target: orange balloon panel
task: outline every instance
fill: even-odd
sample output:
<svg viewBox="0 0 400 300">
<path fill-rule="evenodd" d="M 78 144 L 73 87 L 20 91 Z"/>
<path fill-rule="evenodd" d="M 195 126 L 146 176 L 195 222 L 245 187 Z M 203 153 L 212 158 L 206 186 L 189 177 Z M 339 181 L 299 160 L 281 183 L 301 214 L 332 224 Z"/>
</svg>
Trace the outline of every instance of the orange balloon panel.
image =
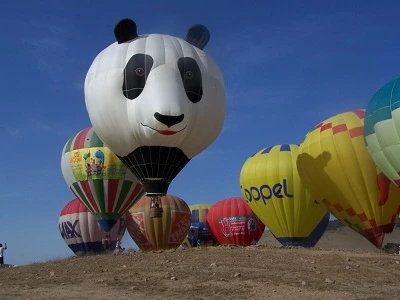
<svg viewBox="0 0 400 300">
<path fill-rule="evenodd" d="M 126 214 L 126 223 L 127 229 L 131 237 L 141 250 L 148 250 L 171 249 L 179 247 L 184 240 L 189 231 L 191 224 L 191 212 L 187 204 L 181 198 L 171 195 L 161 196 L 161 203 L 163 210 L 163 214 L 162 218 L 151 218 L 150 214 L 151 198 L 146 196 L 142 197 Z"/>
</svg>

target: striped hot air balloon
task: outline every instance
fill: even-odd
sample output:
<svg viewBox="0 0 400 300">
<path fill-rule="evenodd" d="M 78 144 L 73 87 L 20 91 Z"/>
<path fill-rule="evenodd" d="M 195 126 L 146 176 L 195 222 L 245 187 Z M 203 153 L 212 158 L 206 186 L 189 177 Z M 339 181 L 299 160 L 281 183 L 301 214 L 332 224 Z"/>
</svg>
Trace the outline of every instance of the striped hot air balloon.
<svg viewBox="0 0 400 300">
<path fill-rule="evenodd" d="M 308 133 L 300 146 L 297 161 L 298 172 L 304 184 L 313 196 L 317 198 L 322 205 L 339 220 L 359 233 L 377 247 L 381 248 L 385 233 L 390 233 L 394 228 L 399 211 L 400 197 L 400 190 L 393 184 L 379 171 L 367 152 L 363 136 L 365 110 L 357 110 L 339 114 L 320 123 Z"/>
<path fill-rule="evenodd" d="M 64 178 L 68 186 L 72 191 L 82 202 L 95 217 L 104 231 L 108 233 L 117 221 L 144 193 L 142 186 L 138 179 L 125 166 L 103 143 L 92 128 L 86 128 L 68 140 L 63 149 L 61 161 L 61 167 Z"/>
<path fill-rule="evenodd" d="M 299 176 L 297 169 L 296 162 L 299 145 L 291 144 L 272 146 L 261 150 L 249 157 L 242 167 L 240 175 L 240 184 L 242 193 L 252 210 L 278 240 L 283 246 L 294 246 L 313 247 L 317 243 L 324 233 L 327 227 L 329 220 L 329 214 L 324 207 L 318 204 L 303 184 Z"/>
<path fill-rule="evenodd" d="M 161 197 L 161 202 L 164 213 L 161 218 L 152 218 L 150 210 L 151 197 L 147 196 L 142 197 L 126 214 L 126 223 L 127 229 L 131 237 L 141 250 L 173 249 L 179 247 L 184 240 L 189 230 L 191 222 L 191 215 L 189 207 L 181 198 L 171 195 L 166 195 Z"/>
<path fill-rule="evenodd" d="M 61 236 L 72 251 L 77 255 L 98 253 L 104 251 L 102 241 L 106 236 L 100 227 L 96 219 L 82 203 L 79 199 L 76 198 L 68 203 L 62 210 L 59 217 L 59 229 Z M 109 234 L 110 242 L 107 250 L 114 250 L 115 248 L 117 239 L 121 240 L 125 232 L 126 228 L 124 218 L 120 218 Z"/>
</svg>

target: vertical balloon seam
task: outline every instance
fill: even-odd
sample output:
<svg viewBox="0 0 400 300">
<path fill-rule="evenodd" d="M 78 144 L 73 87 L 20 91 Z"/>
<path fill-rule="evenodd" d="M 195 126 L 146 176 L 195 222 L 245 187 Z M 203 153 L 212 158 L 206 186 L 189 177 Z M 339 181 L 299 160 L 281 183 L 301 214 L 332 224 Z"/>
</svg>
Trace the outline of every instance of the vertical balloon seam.
<svg viewBox="0 0 400 300">
<path fill-rule="evenodd" d="M 396 133 L 398 140 L 399 138 L 399 131 L 398 131 L 394 121 L 395 119 L 395 117 L 393 115 L 393 94 L 395 88 L 399 80 L 398 78 L 393 84 L 389 100 L 389 104 L 391 115 L 391 119 L 390 121 L 392 124 Z M 397 165 L 395 162 L 398 160 L 396 159 L 390 155 L 391 161 L 390 160 L 390 165 Z M 400 173 L 398 172 L 397 172 L 398 174 Z M 395 170 L 396 172 L 396 169 Z"/>
<path fill-rule="evenodd" d="M 350 147 L 353 154 L 357 161 L 358 170 L 356 170 L 358 174 L 357 177 L 362 179 L 362 182 L 357 181 L 357 183 L 363 185 L 365 191 L 367 191 L 367 196 L 369 201 L 360 201 L 360 199 L 348 176 L 346 177 L 352 192 L 355 197 L 356 202 L 360 210 L 366 214 L 371 218 L 372 217 L 369 212 L 374 212 L 371 203 L 372 200 L 368 192 L 367 182 L 366 184 L 367 179 L 363 174 L 361 165 L 355 149 L 355 143 L 358 143 L 358 141 L 351 137 L 349 131 L 346 132 L 349 136 L 349 140 L 351 145 Z M 350 119 L 355 117 L 351 113 L 353 112 L 349 112 L 346 114 L 342 114 L 342 118 L 345 124 L 348 124 L 347 120 L 345 119 L 348 115 Z M 360 220 L 363 225 L 364 230 L 371 226 L 364 223 L 365 221 Z M 362 126 L 364 125 L 362 121 L 358 118 Z M 371 160 L 369 163 L 373 163 Z"/>
<path fill-rule="evenodd" d="M 294 220 L 296 220 L 293 225 L 294 225 L 292 236 L 296 237 L 300 235 L 302 225 L 307 223 L 302 221 L 305 221 L 306 215 L 302 216 L 301 211 L 302 205 L 304 204 L 303 208 L 305 212 L 309 212 L 309 204 L 306 200 L 303 204 L 300 200 L 304 197 L 305 200 L 307 199 L 307 195 L 305 192 L 305 188 L 303 185 L 298 173 L 296 164 L 296 160 L 299 148 L 296 144 L 291 144 L 290 149 L 291 147 L 290 159 L 291 157 L 291 174 L 293 186 L 292 188 L 293 192 L 294 210 Z"/>
<path fill-rule="evenodd" d="M 283 198 L 279 199 L 282 201 L 277 201 L 277 199 L 273 199 L 279 204 L 280 216 L 281 216 L 280 220 L 282 221 L 281 226 L 282 224 L 282 228 L 286 228 L 286 229 L 289 233 L 291 230 L 291 226 L 290 222 L 288 222 L 289 217 L 286 212 L 290 212 L 287 210 L 288 202 L 291 199 L 286 199 L 284 195 Z M 284 154 L 281 150 L 282 145 L 278 145 L 280 146 L 275 146 L 275 150 L 277 153 L 278 168 L 277 169 L 277 178 L 275 179 L 279 179 L 278 183 L 282 177 L 283 179 L 282 172 L 284 176 L 285 175 L 285 171 L 281 170 L 282 164 L 282 158 L 285 159 L 285 155 Z M 284 199 L 287 200 L 285 202 Z M 290 147 L 289 150 L 290 152 Z"/>
<path fill-rule="evenodd" d="M 291 217 L 293 222 L 291 230 L 289 230 L 289 234 L 292 236 L 298 236 L 299 234 L 299 228 L 301 223 L 301 219 L 300 208 L 301 204 L 299 199 L 301 199 L 301 197 L 299 198 L 296 192 L 295 186 L 298 186 L 298 178 L 295 177 L 295 172 L 297 172 L 296 166 L 295 163 L 295 153 L 297 153 L 297 146 L 293 144 L 290 144 L 290 164 L 291 173 L 290 171 L 289 175 L 291 178 L 290 182 L 292 182 L 292 189 L 293 197 L 291 201 L 295 202 L 292 204 L 293 210 L 291 213 Z M 307 207 L 304 208 L 307 209 Z"/>
<path fill-rule="evenodd" d="M 373 219 L 368 219 L 370 225 L 366 228 L 367 230 L 369 226 L 375 233 L 376 231 L 371 221 L 377 218 L 382 222 L 382 210 L 374 205 L 372 205 L 372 201 L 378 201 L 378 199 L 374 199 L 369 195 L 373 195 L 378 188 L 375 180 L 373 187 L 367 184 L 367 178 L 364 174 L 362 170 L 362 165 L 358 157 L 356 156 L 360 169 L 361 174 L 363 181 L 364 188 L 367 192 L 367 196 L 369 199 L 365 205 L 367 206 L 363 207 L 362 202 L 358 204 L 362 207 L 364 213 L 368 214 L 368 210 L 373 213 L 369 217 Z M 373 166 L 374 174 L 374 178 L 376 179 L 378 174 L 375 163 L 372 159 L 368 152 L 366 147 L 363 141 L 361 143 L 361 147 L 364 147 L 365 155 L 369 161 L 368 161 L 371 166 Z M 365 119 L 361 120 L 360 118 L 363 128 L 365 125 Z M 351 144 L 354 144 L 353 139 Z M 366 211 L 367 208 L 367 213 Z"/>
<path fill-rule="evenodd" d="M 272 198 L 269 202 L 273 209 L 274 213 L 274 214 L 276 217 L 277 224 L 281 233 L 285 232 L 285 226 L 284 226 L 280 217 L 280 215 L 281 211 L 278 208 L 279 203 L 276 203 L 276 205 Z M 267 178 L 271 178 L 275 179 L 274 176 L 274 170 L 271 171 L 271 170 L 267 165 L 266 170 Z M 269 147 L 270 149 L 269 153 L 266 154 L 262 153 L 259 155 L 271 155 L 273 152 L 274 154 L 274 148 L 277 148 L 275 147 Z M 278 166 L 278 176 L 276 177 L 280 178 L 279 169 L 279 164 Z M 279 152 L 277 160 L 279 161 Z M 266 156 L 265 158 L 266 162 L 268 160 Z M 269 230 L 271 231 L 270 227 Z"/>
<path fill-rule="evenodd" d="M 332 138 L 337 157 L 338 163 L 340 164 L 341 172 L 343 176 L 346 180 L 344 181 L 349 188 L 348 191 L 350 191 L 349 199 L 355 199 L 360 209 L 362 210 L 362 206 L 360 206 L 358 199 L 352 186 L 348 175 L 347 172 L 343 171 L 345 169 L 341 160 L 341 158 L 339 154 L 338 147 L 335 140 L 334 135 L 332 135 Z M 344 119 L 343 114 L 338 114 L 340 115 L 336 115 L 336 117 L 341 119 L 343 124 L 344 123 L 345 123 Z M 350 220 L 352 219 L 351 218 L 349 218 L 349 222 L 351 222 L 352 226 L 357 226 L 357 230 L 356 231 L 358 232 L 362 229 L 357 225 L 359 224 L 353 224 Z M 348 129 L 346 132 L 348 140 L 349 140 L 351 144 L 351 137 L 350 139 Z M 343 210 L 347 213 L 344 213 L 350 217 L 346 211 L 347 210 Z M 342 196 L 346 198 L 345 194 Z M 340 200 L 343 201 L 347 199 L 345 199 Z M 360 223 L 363 224 L 363 222 Z"/>
</svg>

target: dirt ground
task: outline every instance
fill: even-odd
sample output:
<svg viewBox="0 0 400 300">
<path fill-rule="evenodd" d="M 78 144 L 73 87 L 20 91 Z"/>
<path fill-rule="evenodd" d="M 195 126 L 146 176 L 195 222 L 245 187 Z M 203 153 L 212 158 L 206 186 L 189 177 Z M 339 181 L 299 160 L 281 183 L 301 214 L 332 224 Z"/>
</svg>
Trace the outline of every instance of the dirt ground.
<svg viewBox="0 0 400 300">
<path fill-rule="evenodd" d="M 368 299 L 400 299 L 400 286 L 398 277 L 400 273 L 400 255 L 382 253 L 345 227 L 328 231 L 315 249 L 291 248 L 283 248 L 266 232 L 259 243 L 264 245 L 253 247 L 242 247 L 224 246 L 195 249 L 180 249 L 142 253 L 133 251 L 115 256 L 105 255 L 78 257 L 23 266 L 0 269 L 0 300 L 29 299 L 108 299 L 215 299 L 305 299 L 309 300 Z M 338 244 L 350 249 L 339 249 Z M 392 239 L 398 237 L 393 234 Z M 327 249 L 320 249 L 321 245 Z"/>
<path fill-rule="evenodd" d="M 0 299 L 121 299 L 206 299 L 336 299 L 400 299 L 400 286 L 398 282 L 398 275 L 400 271 L 400 256 L 391 254 L 380 254 L 333 250 L 286 249 L 269 246 L 247 247 L 226 247 L 221 247 L 140 253 L 131 253 L 114 256 L 108 255 L 81 257 L 73 257 L 68 259 L 19 267 L 13 267 L 0 270 Z"/>
</svg>

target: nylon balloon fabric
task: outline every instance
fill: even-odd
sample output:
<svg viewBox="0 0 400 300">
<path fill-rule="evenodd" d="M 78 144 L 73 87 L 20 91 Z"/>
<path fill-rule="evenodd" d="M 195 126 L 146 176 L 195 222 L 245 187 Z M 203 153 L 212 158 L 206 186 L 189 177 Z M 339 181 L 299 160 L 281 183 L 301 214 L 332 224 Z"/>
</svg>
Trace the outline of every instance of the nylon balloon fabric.
<svg viewBox="0 0 400 300">
<path fill-rule="evenodd" d="M 176 196 L 170 195 L 161 196 L 161 203 L 163 211 L 162 218 L 151 218 L 150 209 L 151 197 L 143 196 L 126 214 L 126 221 L 127 229 L 131 237 L 141 250 L 149 250 L 172 249 L 178 248 L 182 243 L 188 234 L 191 223 L 191 213 L 189 208 L 185 201 Z"/>
<path fill-rule="evenodd" d="M 212 206 L 207 215 L 207 224 L 214 238 L 219 244 L 224 245 L 228 244 L 233 245 L 248 246 L 259 240 L 264 232 L 265 226 L 257 216 L 253 212 L 248 204 L 247 204 L 245 199 L 241 197 L 233 197 L 218 201 Z"/>
<path fill-rule="evenodd" d="M 215 245 L 216 243 L 212 236 L 207 224 L 207 216 L 209 211 L 212 206 L 211 204 L 195 204 L 189 206 L 191 213 L 191 226 L 187 237 L 188 241 L 185 241 L 185 245 L 190 246 L 193 244 L 189 241 L 193 241 L 194 236 L 195 241 L 200 240 L 202 245 L 206 246 L 209 245 Z"/>
<path fill-rule="evenodd" d="M 61 161 L 61 167 L 64 178 L 68 186 L 75 195 L 87 208 L 95 217 L 105 232 L 109 232 L 114 225 L 135 202 L 139 200 L 144 193 L 143 187 L 139 181 L 126 167 L 110 149 L 104 145 L 92 128 L 87 128 L 82 130 L 68 140 L 63 149 Z"/>
<path fill-rule="evenodd" d="M 364 134 L 366 146 L 369 153 L 376 164 L 388 178 L 394 182 L 398 186 L 400 186 L 400 76 L 390 81 L 376 92 L 369 102 L 366 111 Z"/>
<path fill-rule="evenodd" d="M 299 145 L 291 144 L 284 145 L 277 145 L 262 149 L 247 159 L 242 167 L 240 175 L 240 185 L 242 193 L 250 207 L 260 220 L 267 226 L 270 231 L 278 240 L 283 246 L 294 246 L 313 247 L 317 243 L 324 233 L 327 227 L 329 220 L 329 214 L 326 209 L 317 203 L 314 198 L 308 191 L 300 179 L 297 169 L 296 162 Z"/>
<path fill-rule="evenodd" d="M 106 236 L 105 234 L 99 225 L 96 219 L 88 209 L 84 206 L 80 200 L 76 198 L 65 205 L 60 214 L 58 225 L 61 236 L 72 251 L 77 255 L 91 254 L 100 253 L 104 251 L 102 243 L 102 239 Z M 114 250 L 117 239 L 121 240 L 123 238 L 126 228 L 124 218 L 120 218 L 109 234 L 110 240 L 108 250 Z"/>
<path fill-rule="evenodd" d="M 391 183 L 389 179 L 380 172 L 369 155 L 364 142 L 363 134 L 365 110 L 355 110 L 336 115 L 320 123 L 309 132 L 300 146 L 297 161 L 298 172 L 304 184 L 307 188 L 329 212 L 342 222 L 363 236 L 377 247 L 381 248 L 385 234 L 393 231 L 400 210 L 400 189 Z"/>
<path fill-rule="evenodd" d="M 135 175 L 143 184 L 147 195 L 165 195 L 168 191 L 169 185 L 190 160 L 214 142 L 221 132 L 225 118 L 226 100 L 223 76 L 215 61 L 203 50 L 209 40 L 209 30 L 201 25 L 194 25 L 187 30 L 186 39 L 164 34 L 156 34 L 138 35 L 136 23 L 129 19 L 123 19 L 115 26 L 114 33 L 117 41 L 108 46 L 95 57 L 87 73 L 85 80 L 85 102 L 91 123 L 99 136 Z"/>
</svg>

